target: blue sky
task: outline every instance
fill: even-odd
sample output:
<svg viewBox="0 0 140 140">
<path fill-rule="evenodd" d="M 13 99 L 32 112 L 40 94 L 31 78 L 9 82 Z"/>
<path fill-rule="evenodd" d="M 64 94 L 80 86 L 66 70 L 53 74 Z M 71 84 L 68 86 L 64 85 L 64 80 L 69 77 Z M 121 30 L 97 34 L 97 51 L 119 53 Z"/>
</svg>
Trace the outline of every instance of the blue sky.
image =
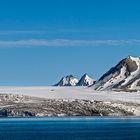
<svg viewBox="0 0 140 140">
<path fill-rule="evenodd" d="M 72 74 L 79 78 L 82 74 L 87 73 L 96 79 L 117 63 L 123 58 L 129 55 L 136 56 L 140 56 L 140 0 L 19 0 L 5 0 L 0 2 L 0 85 L 51 85 L 55 83 L 63 76 L 68 74 Z"/>
</svg>

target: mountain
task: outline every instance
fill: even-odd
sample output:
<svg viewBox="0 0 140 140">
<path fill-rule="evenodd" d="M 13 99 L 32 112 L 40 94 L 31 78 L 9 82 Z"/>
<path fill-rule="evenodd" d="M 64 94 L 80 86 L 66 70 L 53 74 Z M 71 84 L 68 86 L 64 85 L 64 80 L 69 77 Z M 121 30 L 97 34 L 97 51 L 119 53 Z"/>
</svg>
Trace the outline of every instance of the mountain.
<svg viewBox="0 0 140 140">
<path fill-rule="evenodd" d="M 77 80 L 73 75 L 69 75 L 64 77 L 55 85 L 53 86 L 76 86 L 78 82 L 78 78 Z"/>
<path fill-rule="evenodd" d="M 113 67 L 98 80 L 93 86 L 94 89 L 97 90 L 101 90 L 114 89 L 112 88 L 117 89 L 128 90 L 132 90 L 140 88 L 140 58 L 138 57 L 134 57 L 130 56 L 122 60 L 114 67 Z"/>
<path fill-rule="evenodd" d="M 95 80 L 94 80 L 86 74 L 84 74 L 81 78 L 77 84 L 77 86 L 90 86 L 94 84 L 95 82 Z"/>
</svg>

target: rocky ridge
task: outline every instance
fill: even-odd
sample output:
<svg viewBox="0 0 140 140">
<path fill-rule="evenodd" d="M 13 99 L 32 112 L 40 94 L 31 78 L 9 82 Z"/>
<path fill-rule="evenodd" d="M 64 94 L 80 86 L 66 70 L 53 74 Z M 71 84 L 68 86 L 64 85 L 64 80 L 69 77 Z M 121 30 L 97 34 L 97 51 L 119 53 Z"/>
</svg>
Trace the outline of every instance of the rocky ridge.
<svg viewBox="0 0 140 140">
<path fill-rule="evenodd" d="M 0 106 L 0 116 L 3 117 L 7 117 L 12 116 L 10 117 L 23 116 L 121 116 L 136 115 L 140 115 L 140 105 L 138 104 L 131 103 L 113 102 L 106 102 L 93 100 L 75 99 L 71 99 L 67 100 L 63 99 L 45 99 L 27 96 L 21 95 L 20 95 L 0 94 L 0 101 L 1 99 Z"/>
</svg>

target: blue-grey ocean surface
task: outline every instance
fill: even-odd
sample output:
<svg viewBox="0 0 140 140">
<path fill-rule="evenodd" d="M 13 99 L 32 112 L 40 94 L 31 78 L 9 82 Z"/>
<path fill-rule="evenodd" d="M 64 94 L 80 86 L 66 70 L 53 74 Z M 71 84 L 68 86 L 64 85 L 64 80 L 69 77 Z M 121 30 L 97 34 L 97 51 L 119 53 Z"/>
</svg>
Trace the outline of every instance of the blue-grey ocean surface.
<svg viewBox="0 0 140 140">
<path fill-rule="evenodd" d="M 110 117 L 46 117 L 42 118 L 1 118 L 0 121 L 0 140 L 140 140 L 140 118 L 136 117 L 127 117 L 119 118 L 121 117 L 116 118 Z"/>
</svg>

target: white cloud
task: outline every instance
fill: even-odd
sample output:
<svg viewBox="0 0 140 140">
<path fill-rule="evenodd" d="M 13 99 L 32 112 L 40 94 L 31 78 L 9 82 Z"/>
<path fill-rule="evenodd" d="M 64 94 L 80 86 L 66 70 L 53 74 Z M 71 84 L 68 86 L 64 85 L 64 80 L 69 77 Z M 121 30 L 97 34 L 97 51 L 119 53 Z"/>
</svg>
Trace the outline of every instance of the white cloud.
<svg viewBox="0 0 140 140">
<path fill-rule="evenodd" d="M 45 34 L 50 33 L 50 31 L 46 31 L 34 30 L 11 30 L 7 31 L 3 30 L 5 31 L 0 30 L 0 35 L 15 35 L 19 34 L 17 35 L 31 34 Z"/>
<path fill-rule="evenodd" d="M 0 35 L 18 35 L 16 34 L 21 35 L 23 35 L 28 34 L 26 35 L 31 34 L 37 35 L 40 34 L 38 35 L 43 34 L 41 35 L 45 34 L 49 34 L 52 33 L 50 34 L 54 33 L 52 34 L 59 33 L 90 33 L 95 31 L 91 30 L 85 30 L 71 29 L 50 29 L 52 30 L 48 29 L 44 29 L 46 30 L 0 30 Z"/>
<path fill-rule="evenodd" d="M 87 47 L 85 46 L 92 46 L 90 47 L 99 46 L 132 46 L 132 45 L 136 46 L 140 46 L 140 40 L 133 40 L 135 39 L 129 40 L 73 40 L 59 39 L 49 40 L 45 39 L 39 40 L 41 39 L 33 39 L 29 40 L 11 40 L 13 41 L 8 40 L 4 41 L 0 40 L 0 47 L 31 47 L 40 46 L 57 47 L 72 46 L 74 47 L 83 46 Z"/>
</svg>

